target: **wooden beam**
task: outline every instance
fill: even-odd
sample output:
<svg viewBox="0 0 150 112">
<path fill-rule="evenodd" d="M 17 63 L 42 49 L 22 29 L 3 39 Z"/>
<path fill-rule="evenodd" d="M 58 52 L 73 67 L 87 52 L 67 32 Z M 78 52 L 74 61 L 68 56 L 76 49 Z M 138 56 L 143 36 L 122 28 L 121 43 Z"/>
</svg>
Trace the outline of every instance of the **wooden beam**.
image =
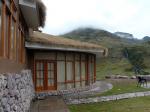
<svg viewBox="0 0 150 112">
<path fill-rule="evenodd" d="M 79 62 L 80 70 L 80 85 L 82 88 L 82 75 L 81 68 L 82 70 L 81 65 L 81 54 L 79 54 L 80 56 Z"/>
<path fill-rule="evenodd" d="M 66 52 L 64 53 L 65 57 L 65 85 L 67 89 L 67 67 L 66 56 Z"/>
<path fill-rule="evenodd" d="M 96 82 L 96 55 L 94 55 L 94 82 Z"/>
<path fill-rule="evenodd" d="M 73 75 L 74 79 L 74 89 L 76 86 L 76 82 L 75 84 L 76 80 L 75 69 L 75 53 L 73 53 L 73 73 L 74 77 Z"/>
<path fill-rule="evenodd" d="M 87 56 L 87 82 L 88 86 L 90 82 L 90 78 L 89 75 L 90 77 L 89 70 L 89 53 Z"/>
<path fill-rule="evenodd" d="M 54 84 L 56 91 L 57 89 L 57 62 L 54 62 L 54 80 L 55 86 Z"/>
<path fill-rule="evenodd" d="M 44 74 L 44 90 L 48 90 L 48 61 L 44 60 L 43 62 L 44 66 L 43 70 Z"/>
</svg>

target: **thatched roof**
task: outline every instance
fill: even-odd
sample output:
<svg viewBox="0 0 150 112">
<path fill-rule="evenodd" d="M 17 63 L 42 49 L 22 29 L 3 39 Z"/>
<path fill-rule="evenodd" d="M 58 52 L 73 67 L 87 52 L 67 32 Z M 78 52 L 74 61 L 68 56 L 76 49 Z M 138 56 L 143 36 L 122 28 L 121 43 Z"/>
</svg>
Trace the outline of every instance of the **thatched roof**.
<svg viewBox="0 0 150 112">
<path fill-rule="evenodd" d="M 39 13 L 39 23 L 41 24 L 38 24 L 42 27 L 46 26 L 45 25 L 46 15 L 46 7 L 42 1 L 40 0 L 35 0 L 37 1 L 37 5 Z"/>
<path fill-rule="evenodd" d="M 31 37 L 27 39 L 27 42 L 34 44 L 37 43 L 35 44 L 46 45 L 52 47 L 63 48 L 64 50 L 69 48 L 79 50 L 86 51 L 90 50 L 88 51 L 93 51 L 93 50 L 97 52 L 101 52 L 106 54 L 107 52 L 107 48 L 103 47 L 102 46 L 90 43 L 77 41 L 72 39 L 64 38 L 65 37 L 55 36 L 39 32 L 34 32 L 32 36 L 31 34 Z"/>
</svg>

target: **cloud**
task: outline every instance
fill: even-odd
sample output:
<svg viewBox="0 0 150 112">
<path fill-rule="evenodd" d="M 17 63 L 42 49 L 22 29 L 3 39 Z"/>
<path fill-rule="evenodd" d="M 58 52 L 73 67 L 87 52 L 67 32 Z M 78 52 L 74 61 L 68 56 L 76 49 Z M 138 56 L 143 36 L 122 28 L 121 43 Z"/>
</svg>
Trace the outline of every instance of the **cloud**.
<svg viewBox="0 0 150 112">
<path fill-rule="evenodd" d="M 73 30 L 74 29 L 80 27 L 92 26 L 93 27 L 100 28 L 108 30 L 112 32 L 119 31 L 128 32 L 134 34 L 136 38 L 141 38 L 146 35 L 150 35 L 150 31 L 149 33 L 150 26 L 149 22 L 150 18 L 150 13 L 149 15 L 150 7 L 147 5 L 150 4 L 150 1 L 146 0 L 43 0 L 43 1 L 47 7 L 47 14 L 46 25 L 44 29 L 43 30 L 44 32 L 56 35 Z"/>
</svg>

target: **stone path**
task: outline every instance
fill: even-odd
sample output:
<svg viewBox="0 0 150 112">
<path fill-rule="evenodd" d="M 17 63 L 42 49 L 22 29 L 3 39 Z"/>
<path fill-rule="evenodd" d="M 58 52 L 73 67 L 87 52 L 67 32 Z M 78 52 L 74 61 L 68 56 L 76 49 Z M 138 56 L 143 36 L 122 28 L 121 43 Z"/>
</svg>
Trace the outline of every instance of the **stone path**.
<svg viewBox="0 0 150 112">
<path fill-rule="evenodd" d="M 77 91 L 72 93 L 66 94 L 64 94 L 62 95 L 65 100 L 68 99 L 77 99 L 86 98 L 90 96 L 93 96 L 97 94 L 105 92 L 111 89 L 112 89 L 113 85 L 104 81 L 98 81 L 94 84 L 96 84 L 95 88 L 89 89 L 91 90 L 83 91 L 78 91 L 80 92 Z"/>
<path fill-rule="evenodd" d="M 63 100 L 62 97 L 58 96 L 52 96 L 48 97 L 42 100 L 38 100 L 34 102 L 31 106 L 31 108 L 30 112 L 69 112 L 69 110 L 67 106 Z"/>
<path fill-rule="evenodd" d="M 128 93 L 116 95 L 107 96 L 103 96 L 99 97 L 89 98 L 75 99 L 70 99 L 66 100 L 67 104 L 80 104 L 91 103 L 95 103 L 107 101 L 112 101 L 116 100 L 125 99 L 137 97 L 148 96 L 150 96 L 150 91 L 145 91 L 147 92 L 142 92 Z"/>
<path fill-rule="evenodd" d="M 69 110 L 66 105 L 65 102 L 67 101 L 65 100 L 70 101 L 70 99 L 89 98 L 87 97 L 92 96 L 98 93 L 101 93 L 109 90 L 113 88 L 112 84 L 102 81 L 97 81 L 94 85 L 92 89 L 83 91 L 77 91 L 79 90 L 72 92 L 66 92 L 68 93 L 64 92 L 65 93 L 61 94 L 61 98 L 60 96 L 48 96 L 44 95 L 44 97 L 39 97 L 41 98 L 45 98 L 42 100 L 38 100 L 34 102 L 31 106 L 31 108 L 30 112 L 69 112 Z"/>
</svg>

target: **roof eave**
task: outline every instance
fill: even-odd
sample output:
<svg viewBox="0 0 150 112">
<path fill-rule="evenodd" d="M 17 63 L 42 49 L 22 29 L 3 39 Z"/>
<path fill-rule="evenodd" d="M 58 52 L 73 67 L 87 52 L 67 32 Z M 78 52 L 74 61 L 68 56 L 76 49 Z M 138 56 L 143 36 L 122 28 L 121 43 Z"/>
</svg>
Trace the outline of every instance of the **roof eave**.
<svg viewBox="0 0 150 112">
<path fill-rule="evenodd" d="M 21 9 L 21 11 L 28 26 L 29 27 L 34 28 L 35 29 L 39 27 L 39 16 L 37 7 L 36 2 L 35 0 L 32 0 L 32 2 L 28 1 L 28 2 L 24 0 L 19 0 L 19 4 Z"/>
<path fill-rule="evenodd" d="M 103 54 L 105 51 L 105 49 L 98 49 L 100 50 L 94 49 L 80 48 L 69 47 L 65 47 L 53 46 L 48 45 L 39 43 L 27 42 L 25 42 L 25 47 L 29 49 L 34 49 L 34 50 L 38 49 L 43 50 L 54 50 L 65 51 L 69 51 L 82 52 L 96 54 L 96 55 Z"/>
</svg>

